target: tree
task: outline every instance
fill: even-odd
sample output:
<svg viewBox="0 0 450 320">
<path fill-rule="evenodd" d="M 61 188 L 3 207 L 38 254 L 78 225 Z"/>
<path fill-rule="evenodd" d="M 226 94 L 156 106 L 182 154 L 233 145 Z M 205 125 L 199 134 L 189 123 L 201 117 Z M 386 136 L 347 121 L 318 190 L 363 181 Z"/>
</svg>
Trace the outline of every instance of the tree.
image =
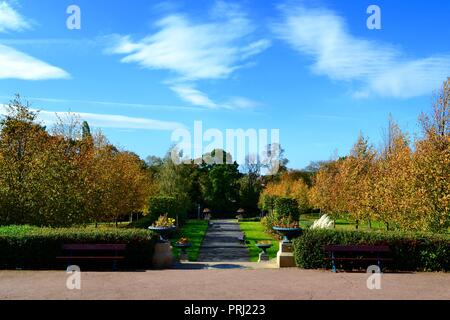
<svg viewBox="0 0 450 320">
<path fill-rule="evenodd" d="M 415 200 L 417 196 L 414 186 L 414 180 L 412 168 L 412 154 L 407 137 L 400 129 L 394 120 L 390 117 L 387 138 L 383 149 L 381 155 L 376 164 L 376 172 L 372 202 L 376 213 L 375 218 L 386 223 L 388 230 L 391 222 L 404 229 L 413 229 L 417 228 L 417 209 L 415 206 Z"/>
<path fill-rule="evenodd" d="M 272 201 L 270 197 L 281 198 L 287 198 L 291 199 L 295 201 L 297 208 L 298 213 L 306 213 L 311 209 L 309 197 L 309 188 L 305 182 L 301 179 L 295 179 L 295 176 L 290 174 L 289 172 L 285 172 L 280 176 L 279 181 L 275 182 L 269 182 L 261 195 L 263 198 L 260 202 L 261 206 L 266 204 L 271 206 L 271 202 L 266 201 Z"/>
<path fill-rule="evenodd" d="M 0 122 L 0 126 L 1 130 L 0 135 L 0 193 L 0 223 L 5 224 L 21 224 L 26 222 L 29 211 L 29 207 L 33 202 L 29 191 L 35 187 L 32 178 L 35 168 L 36 154 L 42 151 L 42 148 L 48 136 L 44 127 L 37 123 L 38 112 L 31 111 L 30 104 L 23 104 L 19 95 L 15 95 L 17 96 L 6 106 L 7 114 Z"/>
<path fill-rule="evenodd" d="M 423 211 L 421 218 L 423 227 L 430 230 L 437 231 L 446 230 L 450 225 L 450 108 L 449 104 L 450 98 L 450 77 L 443 85 L 441 89 L 437 94 L 431 115 L 422 114 L 419 120 L 422 126 L 424 137 L 416 142 L 416 151 L 414 155 L 414 169 L 420 204 Z"/>
<path fill-rule="evenodd" d="M 326 213 L 336 219 L 341 216 L 345 216 L 347 207 L 343 195 L 342 197 L 343 183 L 341 173 L 342 164 L 345 158 L 341 158 L 337 160 L 330 161 L 323 165 L 315 177 L 313 186 L 310 191 L 310 198 L 313 207 L 320 209 L 322 213 Z"/>
<path fill-rule="evenodd" d="M 340 167 L 341 190 L 340 191 L 345 206 L 344 211 L 348 213 L 349 217 L 356 221 L 356 227 L 358 229 L 359 221 L 363 219 L 369 221 L 369 227 L 372 214 L 372 208 L 370 203 L 371 185 L 370 176 L 375 156 L 375 153 L 368 143 L 367 139 L 365 139 L 361 132 L 349 155 L 343 160 Z"/>
<path fill-rule="evenodd" d="M 236 212 L 239 199 L 239 180 L 242 176 L 238 169 L 239 165 L 235 162 L 231 162 L 231 155 L 219 149 L 215 149 L 210 154 L 205 155 L 213 158 L 222 157 L 221 161 L 211 164 L 206 163 L 202 165 L 202 170 L 207 173 L 207 174 L 202 177 L 201 184 L 202 195 L 206 205 L 214 211 L 222 213 Z"/>
</svg>

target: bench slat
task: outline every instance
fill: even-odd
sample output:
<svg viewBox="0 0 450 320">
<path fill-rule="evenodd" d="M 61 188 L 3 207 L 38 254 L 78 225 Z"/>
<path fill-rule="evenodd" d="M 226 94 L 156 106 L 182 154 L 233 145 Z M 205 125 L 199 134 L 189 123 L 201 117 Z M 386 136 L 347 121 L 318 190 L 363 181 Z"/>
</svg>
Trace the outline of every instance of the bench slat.
<svg viewBox="0 0 450 320">
<path fill-rule="evenodd" d="M 56 257 L 57 259 L 66 260 L 85 260 L 83 259 L 92 260 L 118 260 L 125 259 L 125 257 L 121 256 L 62 256 L 60 257 Z"/>
<path fill-rule="evenodd" d="M 66 244 L 62 246 L 63 250 L 84 251 L 114 251 L 112 250 L 118 251 L 122 251 L 126 249 L 126 244 Z"/>
<path fill-rule="evenodd" d="M 328 260 L 343 261 L 392 261 L 395 259 L 389 258 L 360 258 L 356 257 L 352 258 L 348 257 L 348 258 L 343 257 L 341 258 L 324 258 L 324 260 Z"/>
<path fill-rule="evenodd" d="M 327 245 L 323 247 L 325 251 L 340 252 L 391 252 L 389 246 L 378 246 L 356 245 Z"/>
</svg>

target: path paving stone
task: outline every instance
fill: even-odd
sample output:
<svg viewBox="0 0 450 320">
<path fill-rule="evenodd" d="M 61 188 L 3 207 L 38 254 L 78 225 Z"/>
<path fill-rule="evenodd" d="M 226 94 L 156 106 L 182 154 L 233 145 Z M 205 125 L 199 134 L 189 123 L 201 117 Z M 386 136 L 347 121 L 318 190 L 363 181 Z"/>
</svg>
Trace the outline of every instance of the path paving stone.
<svg viewBox="0 0 450 320">
<path fill-rule="evenodd" d="M 249 254 L 246 246 L 237 239 L 241 233 L 239 224 L 234 220 L 213 220 L 212 225 L 208 229 L 201 247 L 198 260 L 200 262 L 249 262 Z"/>
</svg>

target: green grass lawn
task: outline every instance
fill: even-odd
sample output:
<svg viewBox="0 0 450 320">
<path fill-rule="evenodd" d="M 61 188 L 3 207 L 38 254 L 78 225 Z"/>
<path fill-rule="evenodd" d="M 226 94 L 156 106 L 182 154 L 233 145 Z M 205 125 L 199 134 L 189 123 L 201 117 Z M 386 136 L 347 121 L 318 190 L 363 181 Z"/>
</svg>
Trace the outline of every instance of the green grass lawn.
<svg viewBox="0 0 450 320">
<path fill-rule="evenodd" d="M 273 246 L 266 251 L 269 255 L 270 259 L 275 258 L 277 253 L 279 244 L 277 240 L 272 236 L 264 231 L 263 225 L 259 222 L 239 222 L 241 230 L 245 235 L 246 243 L 250 256 L 252 262 L 258 261 L 259 254 L 261 250 L 255 246 L 258 241 L 268 240 L 272 242 Z"/>
<path fill-rule="evenodd" d="M 182 227 L 177 233 L 173 235 L 171 242 L 173 247 L 173 252 L 175 257 L 178 257 L 180 250 L 174 246 L 175 242 L 181 237 L 185 237 L 189 238 L 193 246 L 187 249 L 189 261 L 197 261 L 201 245 L 207 230 L 208 226 L 208 222 L 204 220 L 187 220 L 185 224 Z"/>
</svg>

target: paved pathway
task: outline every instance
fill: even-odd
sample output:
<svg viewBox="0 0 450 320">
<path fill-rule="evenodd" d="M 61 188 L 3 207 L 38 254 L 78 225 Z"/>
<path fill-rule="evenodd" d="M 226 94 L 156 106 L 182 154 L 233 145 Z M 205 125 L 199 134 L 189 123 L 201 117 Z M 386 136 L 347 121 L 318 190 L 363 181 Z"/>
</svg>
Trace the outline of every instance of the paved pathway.
<svg viewBox="0 0 450 320">
<path fill-rule="evenodd" d="M 249 256 L 248 251 L 245 245 L 239 242 L 238 237 L 241 232 L 239 224 L 234 220 L 213 220 L 205 236 L 199 255 L 198 262 L 249 262 Z"/>
<path fill-rule="evenodd" d="M 310 270 L 302 270 L 295 268 L 285 269 L 261 269 L 257 270 L 245 269 L 217 270 L 151 270 L 140 272 L 81 272 L 81 290 L 67 290 L 66 283 L 69 275 L 64 271 L 0 271 L 0 300 L 7 299 L 125 299 L 177 299 L 202 300 L 217 299 L 222 300 L 277 299 L 401 299 L 450 299 L 450 273 L 382 274 L 381 290 L 369 290 L 366 285 L 368 276 L 364 273 L 334 273 L 330 271 Z"/>
</svg>

